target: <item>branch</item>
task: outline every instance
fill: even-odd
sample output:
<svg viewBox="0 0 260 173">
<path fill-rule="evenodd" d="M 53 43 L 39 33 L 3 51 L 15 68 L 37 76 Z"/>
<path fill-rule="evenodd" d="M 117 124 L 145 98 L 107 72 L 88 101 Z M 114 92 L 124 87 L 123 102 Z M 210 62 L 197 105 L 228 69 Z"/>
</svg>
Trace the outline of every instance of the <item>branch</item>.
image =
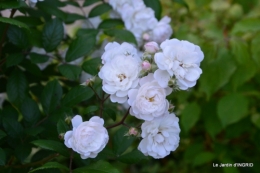
<svg viewBox="0 0 260 173">
<path fill-rule="evenodd" d="M 124 122 L 126 118 L 129 114 L 129 113 L 131 106 L 130 106 L 127 111 L 125 115 L 124 116 L 121 121 L 113 125 L 106 127 L 108 129 L 119 126 L 120 125 L 126 125 Z"/>
<path fill-rule="evenodd" d="M 89 86 L 98 98 L 101 102 L 102 100 L 97 93 L 92 86 L 89 85 Z"/>
<path fill-rule="evenodd" d="M 71 150 L 70 159 L 70 163 L 69 167 L 70 169 L 70 173 L 72 173 L 72 167 L 73 155 L 74 153 L 72 149 Z"/>
</svg>

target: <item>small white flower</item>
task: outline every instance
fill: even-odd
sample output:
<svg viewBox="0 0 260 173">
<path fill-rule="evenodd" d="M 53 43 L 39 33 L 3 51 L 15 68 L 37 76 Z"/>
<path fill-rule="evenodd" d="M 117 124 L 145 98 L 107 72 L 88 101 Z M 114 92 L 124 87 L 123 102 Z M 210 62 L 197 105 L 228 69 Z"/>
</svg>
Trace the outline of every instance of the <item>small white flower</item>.
<svg viewBox="0 0 260 173">
<path fill-rule="evenodd" d="M 113 58 L 113 59 L 105 63 L 103 67 L 101 69 L 98 75 L 103 81 L 103 85 L 102 89 L 107 93 L 111 95 L 110 98 L 112 102 L 114 102 L 123 103 L 127 101 L 127 94 L 129 89 L 134 88 L 138 85 L 138 80 L 139 73 L 141 70 L 141 60 L 139 59 L 134 58 L 130 55 L 118 55 L 114 57 Z"/>
<path fill-rule="evenodd" d="M 80 154 L 82 159 L 91 158 L 95 158 L 100 151 L 102 151 L 108 142 L 109 137 L 106 128 L 104 128 L 104 120 L 96 116 L 93 117 L 88 121 L 83 122 L 81 116 L 77 115 L 72 119 L 73 130 L 71 131 L 66 132 L 64 137 L 65 141 L 64 140 L 65 145 L 69 148 L 71 148 L 76 152 Z"/>
<path fill-rule="evenodd" d="M 162 18 L 157 24 L 154 28 L 151 33 L 151 38 L 150 38 L 151 40 L 156 42 L 160 44 L 161 43 L 167 39 L 169 39 L 173 32 L 171 27 L 169 23 L 170 23 L 171 20 L 172 19 L 167 16 L 166 16 Z"/>
<path fill-rule="evenodd" d="M 151 64 L 147 61 L 143 61 L 142 64 L 142 69 L 145 71 L 147 71 L 151 69 Z"/>
<path fill-rule="evenodd" d="M 140 59 L 137 54 L 137 49 L 132 45 L 128 43 L 125 43 L 125 42 L 120 45 L 119 43 L 115 42 L 111 43 L 108 43 L 105 47 L 105 51 L 103 55 L 101 56 L 102 62 L 102 64 L 104 64 L 110 61 L 115 57 L 119 55 L 130 56 L 137 59 Z"/>
<path fill-rule="evenodd" d="M 167 40 L 163 42 L 160 46 L 163 52 L 156 53 L 154 58 L 157 65 L 159 69 L 154 73 L 154 77 L 159 83 L 162 87 L 166 87 L 170 78 L 174 76 L 177 80 L 177 85 L 181 90 L 185 90 L 191 87 L 195 86 L 197 80 L 202 72 L 199 66 L 204 57 L 204 55 L 199 46 L 193 44 L 187 41 L 181 41 L 177 39 L 170 39 L 172 40 Z"/>
<path fill-rule="evenodd" d="M 146 76 L 142 78 L 141 78 L 139 83 L 141 88 L 137 89 L 133 89 L 129 90 L 128 94 L 129 98 L 128 103 L 131 106 L 130 113 L 132 115 L 139 119 L 150 121 L 154 119 L 156 117 L 162 116 L 164 113 L 168 111 L 169 105 L 168 100 L 167 102 L 166 96 L 171 93 L 171 89 L 167 88 L 167 89 L 161 87 L 158 83 L 154 78 L 152 73 L 151 73 Z"/>
<path fill-rule="evenodd" d="M 143 138 L 138 147 L 138 151 L 139 149 L 144 155 L 148 155 L 151 156 L 156 159 L 164 158 L 165 156 L 169 155 L 171 151 L 175 151 L 178 146 L 179 146 L 179 142 L 180 138 L 179 137 L 180 130 L 179 123 L 178 125 L 179 120 L 173 113 L 169 114 L 167 111 L 164 116 L 158 117 L 151 121 L 146 121 L 142 124 L 141 129 L 142 127 L 142 135 L 141 133 L 142 138 Z"/>
</svg>

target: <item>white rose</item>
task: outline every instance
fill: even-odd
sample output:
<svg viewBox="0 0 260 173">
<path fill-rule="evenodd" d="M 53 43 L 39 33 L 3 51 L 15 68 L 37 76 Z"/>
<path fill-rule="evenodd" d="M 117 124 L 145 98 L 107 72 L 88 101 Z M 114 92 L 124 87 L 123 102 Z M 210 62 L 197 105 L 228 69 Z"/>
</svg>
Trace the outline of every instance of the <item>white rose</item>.
<svg viewBox="0 0 260 173">
<path fill-rule="evenodd" d="M 160 44 L 161 43 L 167 39 L 169 39 L 173 32 L 171 27 L 169 23 L 170 23 L 171 20 L 172 19 L 167 16 L 166 16 L 162 18 L 157 24 L 154 28 L 151 33 L 151 38 L 150 38 L 151 40 L 156 42 Z"/>
<path fill-rule="evenodd" d="M 130 0 L 132 1 L 126 0 L 109 0 L 109 4 L 113 7 L 114 10 L 118 12 L 118 13 L 122 15 L 123 14 L 127 13 L 132 9 L 139 10 L 143 8 L 145 8 L 145 4 L 144 4 L 143 0 Z M 124 6 L 126 5 L 129 7 L 127 8 L 122 7 Z"/>
<path fill-rule="evenodd" d="M 165 156 L 169 155 L 171 151 L 175 151 L 179 144 L 180 137 L 179 139 L 180 128 L 178 123 L 179 119 L 172 113 L 170 114 L 167 112 L 164 116 L 158 117 L 151 121 L 146 121 L 142 124 L 141 129 L 142 127 L 142 135 L 141 133 L 142 138 L 143 138 L 138 147 L 138 151 L 139 149 L 144 155 L 148 155 L 151 156 L 156 159 L 164 158 Z"/>
<path fill-rule="evenodd" d="M 101 57 L 103 65 L 104 64 L 107 62 L 111 61 L 115 56 L 121 55 L 130 56 L 137 59 L 140 59 L 137 54 L 137 49 L 132 45 L 128 43 L 125 43 L 125 42 L 120 45 L 119 43 L 115 42 L 111 43 L 108 43 L 105 47 L 105 51 L 103 55 Z"/>
<path fill-rule="evenodd" d="M 91 158 L 95 158 L 100 151 L 102 151 L 108 142 L 109 137 L 106 128 L 104 128 L 104 120 L 96 116 L 93 117 L 88 121 L 83 122 L 81 116 L 77 115 L 72 119 L 73 130 L 71 131 L 66 132 L 64 137 L 65 141 L 64 140 L 65 145 L 69 148 L 71 148 L 76 152 L 80 154 L 82 159 Z"/>
<path fill-rule="evenodd" d="M 141 70 L 141 62 L 140 58 L 139 61 L 135 58 L 134 58 L 130 55 L 117 55 L 110 61 L 105 63 L 103 67 L 101 69 L 98 75 L 103 80 L 103 84 L 102 89 L 107 93 L 111 95 L 110 98 L 112 102 L 114 102 L 123 103 L 127 101 L 127 94 L 129 89 L 134 88 L 138 85 L 138 79 L 139 73 Z"/>
<path fill-rule="evenodd" d="M 155 78 L 162 87 L 167 87 L 170 77 L 174 76 L 177 80 L 177 85 L 181 90 L 185 90 L 191 87 L 195 86 L 197 80 L 200 76 L 202 72 L 199 66 L 204 57 L 204 55 L 199 46 L 193 44 L 187 41 L 181 41 L 177 39 L 170 39 L 172 40 L 167 40 L 163 42 L 160 46 L 163 52 L 156 53 L 154 58 L 157 65 L 159 69 L 155 71 L 154 76 Z"/>
<path fill-rule="evenodd" d="M 172 91 L 168 88 L 166 89 L 161 87 L 158 83 L 154 78 L 152 73 L 151 72 L 148 76 L 141 78 L 139 84 L 140 82 L 140 88 L 138 89 L 133 89 L 129 90 L 128 94 L 129 98 L 128 103 L 131 106 L 130 113 L 132 115 L 139 119 L 150 121 L 154 119 L 156 117 L 162 116 L 164 113 L 168 111 L 169 105 L 168 100 L 167 102 L 166 96 Z"/>
</svg>

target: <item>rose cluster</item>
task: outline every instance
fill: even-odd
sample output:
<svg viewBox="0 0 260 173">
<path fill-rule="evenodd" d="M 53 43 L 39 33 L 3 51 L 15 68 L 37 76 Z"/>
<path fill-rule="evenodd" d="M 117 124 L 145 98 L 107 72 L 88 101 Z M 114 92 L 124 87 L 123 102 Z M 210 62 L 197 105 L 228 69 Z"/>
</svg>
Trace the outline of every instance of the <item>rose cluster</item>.
<svg viewBox="0 0 260 173">
<path fill-rule="evenodd" d="M 166 96 L 172 93 L 172 91 L 178 89 L 185 90 L 194 86 L 202 71 L 199 66 L 204 57 L 203 53 L 199 47 L 187 41 L 182 41 L 175 39 L 163 41 L 160 46 L 155 42 L 149 42 L 145 44 L 145 51 L 142 57 L 138 56 L 136 48 L 130 44 L 126 43 L 119 44 L 115 42 L 106 44 L 104 55 L 101 57 L 103 65 L 98 74 L 103 83 L 102 88 L 110 97 L 110 101 L 130 105 L 130 114 L 141 120 L 146 121 L 141 125 L 142 131 L 141 136 L 143 139 L 137 148 L 142 152 L 155 158 L 163 158 L 176 149 L 179 143 L 179 137 L 180 129 L 178 123 L 178 118 L 168 110 L 171 108 Z"/>
<path fill-rule="evenodd" d="M 169 39 L 173 32 L 171 27 L 169 23 L 170 23 L 171 19 L 167 16 L 163 17 L 159 22 L 156 18 L 154 12 L 151 8 L 145 6 L 143 0 L 108 0 L 109 3 L 113 8 L 120 16 L 124 22 L 126 29 L 132 32 L 136 38 L 137 41 L 140 47 L 145 42 L 150 41 L 154 41 L 158 43 L 160 43 L 167 39 Z"/>
</svg>

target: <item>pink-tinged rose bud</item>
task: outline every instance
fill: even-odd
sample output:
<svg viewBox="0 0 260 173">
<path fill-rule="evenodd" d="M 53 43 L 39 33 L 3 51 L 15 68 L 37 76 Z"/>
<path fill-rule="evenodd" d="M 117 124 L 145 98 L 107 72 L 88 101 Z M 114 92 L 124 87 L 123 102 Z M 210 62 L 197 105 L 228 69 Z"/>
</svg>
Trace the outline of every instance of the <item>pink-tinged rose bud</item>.
<svg viewBox="0 0 260 173">
<path fill-rule="evenodd" d="M 142 69 L 146 71 L 151 69 L 151 64 L 147 61 L 143 61 L 142 64 Z"/>
<path fill-rule="evenodd" d="M 86 80 L 86 82 L 84 82 L 81 84 L 79 85 L 88 86 L 92 86 L 92 85 L 95 81 L 95 77 L 93 77 L 91 78 Z"/>
<path fill-rule="evenodd" d="M 149 42 L 144 45 L 145 51 L 152 54 L 156 53 L 159 49 L 159 47 L 157 43 L 155 42 Z"/>
<path fill-rule="evenodd" d="M 138 130 L 135 128 L 132 127 L 130 128 L 128 133 L 130 134 L 128 135 L 133 135 L 134 136 L 138 135 Z"/>
<path fill-rule="evenodd" d="M 68 124 L 71 124 L 71 119 L 73 119 L 69 116 L 65 118 L 65 122 Z"/>
<path fill-rule="evenodd" d="M 146 41 L 148 41 L 150 39 L 150 35 L 148 33 L 144 33 L 143 35 L 143 39 Z"/>
</svg>

